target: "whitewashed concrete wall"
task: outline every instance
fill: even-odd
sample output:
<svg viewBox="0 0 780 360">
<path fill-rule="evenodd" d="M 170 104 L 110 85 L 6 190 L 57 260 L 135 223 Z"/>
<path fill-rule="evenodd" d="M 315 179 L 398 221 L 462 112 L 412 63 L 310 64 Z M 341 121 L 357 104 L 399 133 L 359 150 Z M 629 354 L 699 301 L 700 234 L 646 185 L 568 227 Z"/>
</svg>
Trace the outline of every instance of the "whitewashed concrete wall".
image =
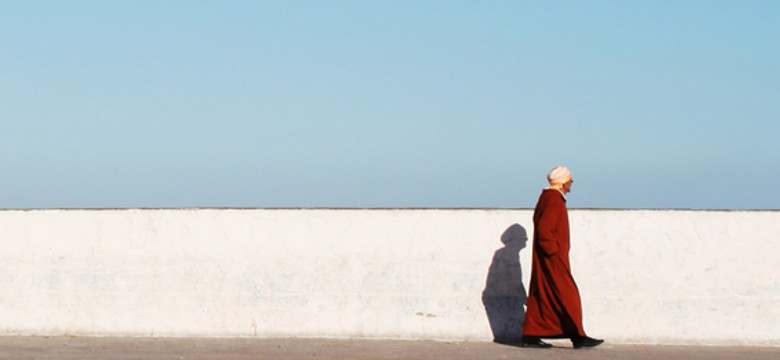
<svg viewBox="0 0 780 360">
<path fill-rule="evenodd" d="M 530 243 L 525 247 L 525 232 L 532 234 L 531 210 L 470 210 L 186 209 L 182 210 L 66 210 L 0 211 L 0 332 L 15 335 L 79 335 L 393 338 L 404 339 L 478 340 L 515 337 L 519 331 L 530 268 Z M 780 252 L 780 212 L 660 211 L 571 210 L 572 266 L 583 296 L 586 331 L 615 343 L 688 343 L 780 345 L 780 283 L 777 269 Z"/>
</svg>

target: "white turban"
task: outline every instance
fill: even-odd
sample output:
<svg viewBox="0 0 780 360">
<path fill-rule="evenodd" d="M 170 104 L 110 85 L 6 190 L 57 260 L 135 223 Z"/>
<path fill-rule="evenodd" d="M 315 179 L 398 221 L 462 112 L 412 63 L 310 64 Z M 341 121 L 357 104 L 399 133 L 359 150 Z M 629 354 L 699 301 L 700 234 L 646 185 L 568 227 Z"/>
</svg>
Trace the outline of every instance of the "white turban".
<svg viewBox="0 0 780 360">
<path fill-rule="evenodd" d="M 563 166 L 558 166 L 551 170 L 547 176 L 548 182 L 552 185 L 560 185 L 565 183 L 572 179 L 571 173 L 567 167 Z"/>
</svg>

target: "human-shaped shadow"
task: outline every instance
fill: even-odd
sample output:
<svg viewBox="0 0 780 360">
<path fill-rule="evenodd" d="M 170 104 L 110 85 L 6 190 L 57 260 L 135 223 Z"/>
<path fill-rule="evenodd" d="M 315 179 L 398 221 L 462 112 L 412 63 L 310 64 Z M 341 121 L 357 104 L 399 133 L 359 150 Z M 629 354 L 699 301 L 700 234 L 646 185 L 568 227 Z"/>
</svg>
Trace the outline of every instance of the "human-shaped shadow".
<svg viewBox="0 0 780 360">
<path fill-rule="evenodd" d="M 525 312 L 524 307 L 527 302 L 527 293 L 522 281 L 522 272 L 519 255 L 520 250 L 526 247 L 528 241 L 527 230 L 519 224 L 514 224 L 505 230 L 500 239 L 504 246 L 495 252 L 488 273 L 485 288 L 482 294 L 482 299 L 494 338 L 494 342 L 504 344 L 516 344 L 521 341 Z"/>
</svg>

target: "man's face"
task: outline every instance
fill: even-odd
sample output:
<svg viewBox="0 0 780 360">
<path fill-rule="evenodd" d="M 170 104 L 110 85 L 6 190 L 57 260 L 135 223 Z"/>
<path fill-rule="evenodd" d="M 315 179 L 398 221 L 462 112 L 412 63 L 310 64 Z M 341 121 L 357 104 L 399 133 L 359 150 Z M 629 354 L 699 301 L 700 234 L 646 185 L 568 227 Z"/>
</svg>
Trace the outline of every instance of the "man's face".
<svg viewBox="0 0 780 360">
<path fill-rule="evenodd" d="M 571 192 L 571 188 L 573 183 L 573 179 L 570 180 L 563 184 L 562 189 L 565 192 L 563 193 L 567 193 Z"/>
</svg>

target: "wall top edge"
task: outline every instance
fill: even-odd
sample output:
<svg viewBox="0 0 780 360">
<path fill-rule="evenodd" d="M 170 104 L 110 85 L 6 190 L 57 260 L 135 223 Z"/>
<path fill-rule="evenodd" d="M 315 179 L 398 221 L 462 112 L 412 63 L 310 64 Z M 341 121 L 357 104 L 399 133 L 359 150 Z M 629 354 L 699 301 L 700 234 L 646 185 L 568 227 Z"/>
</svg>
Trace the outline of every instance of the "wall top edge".
<svg viewBox="0 0 780 360">
<path fill-rule="evenodd" d="M 526 211 L 533 210 L 533 208 L 519 208 L 497 207 L 493 208 L 481 207 L 411 207 L 399 208 L 369 207 L 364 208 L 358 207 L 183 207 L 179 208 L 173 207 L 167 208 L 163 207 L 151 208 L 137 207 L 139 208 L 0 208 L 0 212 L 36 212 L 59 211 L 209 211 L 214 210 L 237 211 L 254 211 L 258 210 L 279 211 L 320 211 L 324 210 L 331 211 Z M 671 211 L 688 212 L 780 212 L 780 209 L 703 209 L 681 208 L 569 208 L 570 211 L 621 211 L 630 212 L 634 211 L 651 212 L 667 212 Z"/>
</svg>

